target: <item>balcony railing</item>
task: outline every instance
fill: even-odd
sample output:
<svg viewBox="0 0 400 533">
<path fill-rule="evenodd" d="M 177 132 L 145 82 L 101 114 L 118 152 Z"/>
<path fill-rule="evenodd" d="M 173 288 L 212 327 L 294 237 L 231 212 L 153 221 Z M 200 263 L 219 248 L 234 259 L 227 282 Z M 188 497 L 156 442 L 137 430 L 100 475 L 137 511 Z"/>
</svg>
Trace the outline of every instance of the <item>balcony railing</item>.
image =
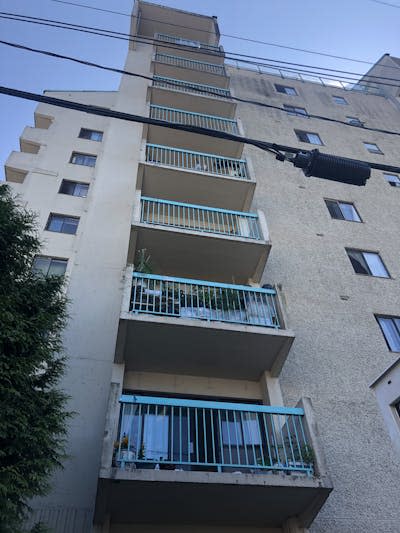
<svg viewBox="0 0 400 533">
<path fill-rule="evenodd" d="M 150 107 L 150 118 L 168 122 L 193 126 L 201 127 L 213 130 L 225 132 L 233 134 L 239 134 L 237 123 L 237 121 L 217 116 L 185 111 L 186 110 L 165 107 L 151 104 Z"/>
<path fill-rule="evenodd" d="M 256 214 L 207 207 L 185 203 L 175 202 L 141 196 L 141 216 L 140 221 L 147 224 L 151 224 L 167 226 L 201 232 L 208 232 L 217 234 L 221 234 L 233 237 L 238 237 L 262 240 L 262 237 L 258 223 L 258 215 Z"/>
<path fill-rule="evenodd" d="M 260 471 L 302 472 L 313 475 L 312 450 L 307 441 L 303 424 L 304 410 L 300 408 L 287 408 L 258 405 L 140 396 L 123 395 L 120 400 L 121 411 L 118 440 L 115 446 L 114 465 L 121 468 L 148 468 L 180 470 L 238 471 L 254 473 Z"/>
<path fill-rule="evenodd" d="M 191 40 L 160 33 L 157 33 L 155 36 L 156 39 L 162 41 L 178 45 L 192 47 L 192 48 L 209 50 L 217 52 L 220 52 L 220 47 L 216 45 L 212 45 L 194 40 Z"/>
<path fill-rule="evenodd" d="M 146 162 L 169 166 L 187 170 L 193 170 L 209 174 L 220 176 L 232 177 L 250 181 L 247 168 L 246 161 L 241 159 L 228 158 L 216 155 L 179 149 L 165 146 L 147 143 L 146 146 Z"/>
<path fill-rule="evenodd" d="M 231 98 L 230 90 L 219 88 L 219 87 L 185 81 L 167 77 L 153 76 L 153 87 L 159 87 L 186 93 L 190 93 L 218 98 Z"/>
<path fill-rule="evenodd" d="M 200 61 L 189 59 L 182 57 L 160 53 L 156 53 L 153 59 L 157 62 L 179 67 L 191 69 L 218 75 L 226 76 L 226 72 L 224 66 L 212 63 Z"/>
<path fill-rule="evenodd" d="M 136 313 L 142 313 L 183 318 L 228 322 L 238 324 L 268 327 L 277 329 L 281 327 L 276 304 L 276 291 L 272 289 L 255 288 L 250 286 L 227 284 L 189 279 L 162 276 L 133 272 L 130 311 Z"/>
</svg>

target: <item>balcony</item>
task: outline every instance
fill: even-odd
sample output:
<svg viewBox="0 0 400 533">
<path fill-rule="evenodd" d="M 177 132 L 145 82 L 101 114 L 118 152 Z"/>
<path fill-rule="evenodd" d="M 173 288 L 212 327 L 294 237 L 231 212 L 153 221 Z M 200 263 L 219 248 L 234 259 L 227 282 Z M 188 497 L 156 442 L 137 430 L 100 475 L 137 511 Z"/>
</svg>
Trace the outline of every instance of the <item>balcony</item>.
<svg viewBox="0 0 400 533">
<path fill-rule="evenodd" d="M 146 249 L 151 256 L 152 264 L 157 271 L 178 276 L 187 276 L 224 282 L 234 279 L 239 283 L 248 283 L 250 279 L 256 283 L 260 281 L 271 246 L 269 240 L 267 227 L 262 213 L 258 214 L 225 210 L 178 202 L 174 202 L 141 196 L 136 207 L 133 223 L 134 234 L 131 249 Z M 134 262 L 134 254 L 129 258 Z"/>
<path fill-rule="evenodd" d="M 258 379 L 263 371 L 268 370 L 278 376 L 294 338 L 293 333 L 284 329 L 283 315 L 276 291 L 272 289 L 171 277 L 133 272 L 132 277 L 127 273 L 116 353 L 116 363 L 125 361 L 127 369 L 146 371 L 177 373 L 240 379 Z"/>
<path fill-rule="evenodd" d="M 220 139 L 199 134 L 169 129 L 153 125 L 147 125 L 146 139 L 149 143 L 162 145 L 166 142 L 174 146 L 178 146 L 187 150 L 200 150 L 204 152 L 211 152 L 217 145 L 219 154 L 228 157 L 241 157 L 243 150 L 243 142 Z M 200 127 L 215 131 L 238 135 L 243 134 L 239 128 L 237 121 L 218 116 L 206 114 L 190 112 L 182 109 L 176 109 L 168 107 L 155 105 L 150 105 L 150 118 L 172 123 Z"/>
<path fill-rule="evenodd" d="M 309 527 L 331 491 L 330 481 L 325 472 L 323 456 L 309 400 L 305 398 L 297 408 L 146 396 L 123 395 L 120 399 L 120 417 L 116 405 L 109 406 L 116 412 L 106 434 L 116 437 L 115 447 L 106 436 L 103 447 L 103 456 L 107 456 L 101 467 L 95 518 L 95 522 L 101 523 L 107 514 L 114 523 L 124 522 L 174 524 L 203 524 L 270 527 L 282 527 L 290 517 L 297 516 L 300 527 Z M 100 498 L 103 493 L 109 494 L 107 498 Z M 119 418 L 119 426 L 116 432 L 116 422 Z M 157 501 L 157 513 L 153 512 Z"/>
<path fill-rule="evenodd" d="M 205 41 L 212 46 L 217 46 L 219 35 L 217 20 L 213 17 L 200 15 L 177 9 L 173 9 L 146 2 L 139 1 L 135 3 L 132 14 L 131 27 L 130 34 L 152 38 L 156 34 L 161 33 L 171 35 L 179 29 L 179 34 L 181 38 L 189 40 Z"/>
<path fill-rule="evenodd" d="M 173 201 L 185 201 L 188 197 L 196 204 L 235 210 L 239 211 L 248 209 L 251 203 L 256 182 L 252 179 L 246 160 L 219 156 L 214 154 L 191 151 L 166 146 L 147 143 L 145 150 L 144 159 L 141 163 L 139 175 L 139 186 L 145 196 L 160 198 Z"/>
<path fill-rule="evenodd" d="M 169 77 L 154 75 L 152 85 L 150 89 L 151 93 L 151 103 L 157 105 L 169 107 L 180 108 L 188 111 L 200 113 L 213 114 L 232 119 L 235 116 L 236 104 L 231 98 L 231 92 L 227 89 L 211 85 L 196 83 Z"/>
<path fill-rule="evenodd" d="M 27 152 L 23 152 L 13 151 L 7 159 L 5 163 L 5 172 L 6 180 L 10 182 L 19 183 L 23 183 L 29 171 L 34 170 L 37 166 L 38 158 L 37 154 Z"/>
<path fill-rule="evenodd" d="M 153 60 L 153 70 L 155 75 L 163 77 L 168 77 L 178 79 L 184 78 L 188 82 L 201 83 L 227 89 L 229 86 L 229 78 L 226 73 L 224 65 L 191 59 L 175 55 L 160 53 L 155 53 Z"/>
<path fill-rule="evenodd" d="M 179 54 L 192 59 L 207 61 L 211 61 L 216 64 L 224 64 L 224 53 L 222 47 L 190 39 L 186 39 L 178 36 L 169 35 L 162 33 L 157 33 L 154 37 L 156 41 L 157 52 L 172 53 L 179 50 Z"/>
<path fill-rule="evenodd" d="M 31 153 L 32 154 L 37 154 L 42 144 L 47 143 L 47 131 L 39 128 L 33 127 L 25 127 L 22 134 L 20 138 L 20 146 L 21 152 Z"/>
</svg>

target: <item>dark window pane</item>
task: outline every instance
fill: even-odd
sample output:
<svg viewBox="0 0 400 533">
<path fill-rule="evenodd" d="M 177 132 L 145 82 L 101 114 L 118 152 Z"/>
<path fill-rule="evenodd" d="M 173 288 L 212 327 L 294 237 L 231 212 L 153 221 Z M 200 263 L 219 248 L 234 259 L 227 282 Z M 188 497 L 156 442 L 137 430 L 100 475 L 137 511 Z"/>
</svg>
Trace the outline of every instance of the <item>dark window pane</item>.
<svg viewBox="0 0 400 533">
<path fill-rule="evenodd" d="M 342 105 L 347 105 L 347 100 L 346 102 L 345 98 L 338 96 L 334 96 L 332 97 L 335 103 Z"/>
<path fill-rule="evenodd" d="M 277 92 L 290 95 L 297 95 L 295 88 L 287 86 L 284 86 L 279 84 L 275 84 L 275 89 L 276 87 Z"/>
<path fill-rule="evenodd" d="M 82 128 L 79 134 L 79 138 L 82 138 L 90 140 L 98 141 L 102 141 L 103 133 L 104 132 Z"/>
<path fill-rule="evenodd" d="M 78 220 L 79 219 L 66 217 L 63 224 L 62 231 L 64 233 L 71 234 L 75 234 L 77 229 L 78 224 Z"/>
<path fill-rule="evenodd" d="M 89 186 L 88 184 L 80 183 L 76 183 L 75 188 L 74 194 L 75 196 L 86 197 L 87 195 L 88 190 Z"/>
<path fill-rule="evenodd" d="M 73 195 L 74 193 L 76 182 L 71 181 L 67 180 L 63 180 L 61 184 L 59 192 L 63 194 Z"/>
<path fill-rule="evenodd" d="M 38 274 L 41 274 L 45 276 L 50 275 L 63 275 L 65 272 L 67 264 L 67 260 L 40 256 L 35 256 L 32 267 L 32 271 Z"/>
<path fill-rule="evenodd" d="M 344 217 L 342 213 L 338 204 L 338 202 L 329 200 L 325 200 L 327 206 L 332 218 L 337 219 L 344 219 Z"/>
<path fill-rule="evenodd" d="M 367 265 L 362 253 L 358 251 L 354 250 L 347 250 L 347 253 L 351 262 L 355 272 L 359 274 L 365 274 L 370 275 L 370 272 Z"/>
<path fill-rule="evenodd" d="M 48 275 L 64 275 L 66 270 L 67 264 L 67 260 L 61 259 L 51 259 L 50 264 L 50 266 L 48 270 Z"/>
<path fill-rule="evenodd" d="M 62 231 L 63 219 L 64 221 L 63 217 L 55 215 L 50 215 L 47 226 L 47 229 L 51 231 L 60 232 Z"/>
<path fill-rule="evenodd" d="M 94 167 L 96 163 L 96 156 L 93 155 L 76 153 L 74 152 L 71 157 L 70 163 L 75 164 L 76 164 Z"/>
<path fill-rule="evenodd" d="M 49 268 L 51 259 L 46 257 L 38 256 L 37 255 L 34 259 L 32 266 L 32 271 L 38 274 L 40 274 L 47 275 Z"/>
</svg>

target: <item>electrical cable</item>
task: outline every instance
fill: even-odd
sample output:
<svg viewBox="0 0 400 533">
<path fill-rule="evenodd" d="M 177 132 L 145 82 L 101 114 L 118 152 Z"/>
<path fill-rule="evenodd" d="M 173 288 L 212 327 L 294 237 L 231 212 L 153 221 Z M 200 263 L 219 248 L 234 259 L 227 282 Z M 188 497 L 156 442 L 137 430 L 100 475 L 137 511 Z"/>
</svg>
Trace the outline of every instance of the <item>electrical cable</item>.
<svg viewBox="0 0 400 533">
<path fill-rule="evenodd" d="M 65 55 L 57 54 L 58 53 L 38 49 L 15 43 L 11 43 L 7 41 L 0 40 L 0 43 L 11 47 L 59 59 L 71 61 L 87 66 L 113 72 L 124 75 L 132 76 L 151 81 L 157 81 L 153 77 L 120 69 L 99 64 Z M 247 104 L 256 105 L 270 109 L 278 110 L 287 114 L 288 110 L 284 108 L 261 102 L 232 96 L 226 96 L 225 98 Z M 359 126 L 346 122 L 319 115 L 307 114 L 306 116 L 313 119 L 322 120 L 334 123 L 338 123 L 345 126 L 361 128 Z M 400 135 L 400 132 L 398 132 L 363 126 L 362 129 L 379 133 L 395 135 Z M 218 93 L 210 91 L 203 91 L 208 94 L 220 97 L 224 97 Z"/>
<path fill-rule="evenodd" d="M 363 74 L 317 66 L 296 63 L 249 55 L 226 52 L 224 55 L 227 59 L 254 65 L 258 67 L 265 67 L 300 74 L 304 74 L 309 76 L 320 77 L 326 80 L 339 81 L 343 83 L 358 83 Z M 70 23 L 37 17 L 13 14 L 5 12 L 0 12 L 0 18 L 3 18 L 64 29 L 69 29 L 86 33 L 104 36 L 134 42 L 161 42 L 153 38 L 142 36 L 135 36 L 121 32 Z M 388 86 L 393 86 L 390 84 L 375 80 L 386 80 L 395 82 L 397 87 L 398 79 L 379 76 L 368 75 L 368 83 L 372 78 L 373 83 Z M 235 56 L 273 62 L 278 64 L 278 66 L 265 63 L 235 58 Z M 179 46 L 174 46 L 169 43 L 164 43 L 163 47 L 179 50 Z M 219 54 L 202 51 L 202 55 L 219 56 Z M 306 69 L 315 69 L 313 71 L 297 68 L 302 66 Z M 325 72 L 315 72 L 316 69 L 327 71 Z M 334 78 L 327 73 L 331 72 L 334 73 Z"/>
<path fill-rule="evenodd" d="M 371 0 L 372 2 L 386 6 L 400 9 L 400 5 L 392 4 L 384 1 L 376 0 Z M 55 0 L 50 0 L 53 1 L 57 1 Z M 86 6 L 85 6 L 83 7 L 88 7 Z"/>
<path fill-rule="evenodd" d="M 354 62 L 365 64 L 374 65 L 375 63 L 357 59 L 334 55 L 326 53 L 309 50 L 273 43 L 252 39 L 244 37 L 220 33 L 220 35 L 226 37 L 264 45 L 277 47 L 317 55 Z M 107 13 L 121 15 L 121 16 L 132 17 L 131 14 L 104 9 L 79 3 L 70 2 L 63 0 L 49 0 L 55 3 L 64 4 Z M 143 17 L 141 17 L 141 20 L 145 20 L 151 22 L 164 23 L 171 26 L 194 30 L 206 33 L 214 33 L 214 32 L 197 28 L 193 28 L 181 25 L 160 20 Z M 386 68 L 397 68 L 392 66 L 383 66 Z M 400 7 L 400 6 L 396 6 L 392 5 L 392 7 Z M 374 1 L 378 0 L 371 0 Z"/>
<path fill-rule="evenodd" d="M 0 86 L 0 94 L 11 96 L 47 104 L 100 116 L 147 124 L 193 133 L 240 142 L 254 146 L 264 150 L 276 152 L 278 160 L 283 161 L 287 158 L 281 151 L 296 154 L 310 152 L 299 148 L 243 137 L 237 135 L 196 126 L 189 126 L 181 124 L 177 124 L 122 112 L 98 106 L 94 106 L 77 102 L 52 97 L 6 87 Z M 400 172 L 400 167 L 346 158 L 342 158 L 343 160 L 355 162 L 367 165 L 371 168 L 398 173 Z"/>
</svg>

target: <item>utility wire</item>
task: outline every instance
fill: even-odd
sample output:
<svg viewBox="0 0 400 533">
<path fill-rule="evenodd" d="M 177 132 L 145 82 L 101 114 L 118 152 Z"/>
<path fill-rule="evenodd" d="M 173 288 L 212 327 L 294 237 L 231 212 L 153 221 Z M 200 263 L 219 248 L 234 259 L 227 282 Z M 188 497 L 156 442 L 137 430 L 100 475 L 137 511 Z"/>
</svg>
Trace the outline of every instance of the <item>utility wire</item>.
<svg viewBox="0 0 400 533">
<path fill-rule="evenodd" d="M 280 151 L 296 154 L 307 151 L 297 148 L 259 140 L 196 126 L 189 126 L 181 124 L 177 124 L 136 115 L 121 112 L 98 106 L 94 106 L 52 97 L 0 86 L 0 94 L 2 94 L 47 104 L 100 116 L 119 119 L 134 122 L 153 125 L 177 130 L 209 136 L 209 137 L 220 138 L 252 145 L 257 147 L 277 154 L 277 159 L 283 161 L 287 158 Z M 374 169 L 398 173 L 400 172 L 400 167 L 358 160 L 350 159 L 351 161 L 365 164 Z M 341 158 L 348 160 L 350 158 Z"/>
<path fill-rule="evenodd" d="M 119 32 L 115 32 L 99 28 L 94 28 L 87 26 L 77 25 L 60 21 L 53 21 L 49 19 L 43 19 L 35 17 L 29 17 L 18 15 L 5 15 L 0 12 L 0 18 L 15 20 L 35 24 L 76 31 L 124 40 L 135 42 L 143 42 L 148 44 L 148 41 L 155 42 L 160 42 L 154 39 L 133 36 Z M 262 67 L 262 66 L 278 70 L 283 70 L 291 73 L 302 74 L 313 77 L 320 77 L 326 80 L 339 81 L 342 83 L 359 83 L 358 77 L 362 75 L 358 73 L 348 73 L 357 77 L 345 76 L 341 74 L 337 74 L 334 78 L 324 72 L 319 72 L 304 70 L 298 68 L 285 66 L 280 69 L 279 66 L 245 60 L 240 60 L 225 55 L 226 58 Z M 396 82 L 394 85 L 387 83 L 373 80 L 374 84 L 381 85 L 398 87 L 398 80 L 391 78 L 384 78 L 377 76 L 368 75 L 367 78 L 377 78 L 377 80 L 383 79 Z M 328 70 L 334 72 L 342 72 L 346 73 L 348 71 L 339 71 L 332 69 L 326 69 L 323 67 L 308 66 L 307 68 Z M 179 50 L 179 48 L 167 44 L 163 46 Z M 285 62 L 286 64 L 303 66 L 295 63 Z M 249 58 L 255 56 L 245 56 Z"/>
<path fill-rule="evenodd" d="M 391 7 L 400 9 L 400 5 L 392 4 L 384 1 L 376 0 L 371 0 L 372 2 L 383 5 Z M 55 0 L 50 0 L 53 1 L 57 1 Z M 86 5 L 85 7 L 87 7 Z"/>
<path fill-rule="evenodd" d="M 136 77 L 154 82 L 155 81 L 154 77 L 128 71 L 95 63 L 81 59 L 44 50 L 37 49 L 23 45 L 6 41 L 0 40 L 0 44 L 3 44 L 15 48 L 47 56 L 58 59 L 66 60 L 87 66 L 124 75 Z M 203 90 L 206 93 L 221 98 L 225 98 L 247 104 L 255 105 L 271 109 L 277 110 L 281 112 L 288 113 L 287 109 L 258 101 L 250 100 L 232 96 L 227 96 L 225 97 L 216 92 Z M 319 115 L 307 114 L 306 117 L 340 124 L 346 126 L 360 128 L 360 127 L 347 122 Z M 398 132 L 363 126 L 363 130 L 373 131 L 373 132 L 400 136 L 400 132 Z"/>
<path fill-rule="evenodd" d="M 297 51 L 312 54 L 338 59 L 370 65 L 374 65 L 373 62 L 329 54 L 327 53 L 304 49 L 257 40 L 240 36 L 221 33 L 219 35 L 226 37 L 259 44 Z M 131 18 L 132 14 L 99 8 L 80 3 L 70 2 L 63 0 L 49 0 L 56 3 L 69 5 L 77 7 L 124 16 Z M 185 26 L 160 20 L 143 17 L 140 19 L 152 22 L 163 23 L 170 26 L 188 29 L 191 29 L 209 34 L 214 32 L 207 30 Z M 395 68 L 397 67 L 387 66 L 387 68 Z M 400 6 L 392 6 L 396 8 Z M 384 3 L 383 1 L 378 3 Z M 371 0 L 376 1 L 378 0 Z"/>
</svg>

